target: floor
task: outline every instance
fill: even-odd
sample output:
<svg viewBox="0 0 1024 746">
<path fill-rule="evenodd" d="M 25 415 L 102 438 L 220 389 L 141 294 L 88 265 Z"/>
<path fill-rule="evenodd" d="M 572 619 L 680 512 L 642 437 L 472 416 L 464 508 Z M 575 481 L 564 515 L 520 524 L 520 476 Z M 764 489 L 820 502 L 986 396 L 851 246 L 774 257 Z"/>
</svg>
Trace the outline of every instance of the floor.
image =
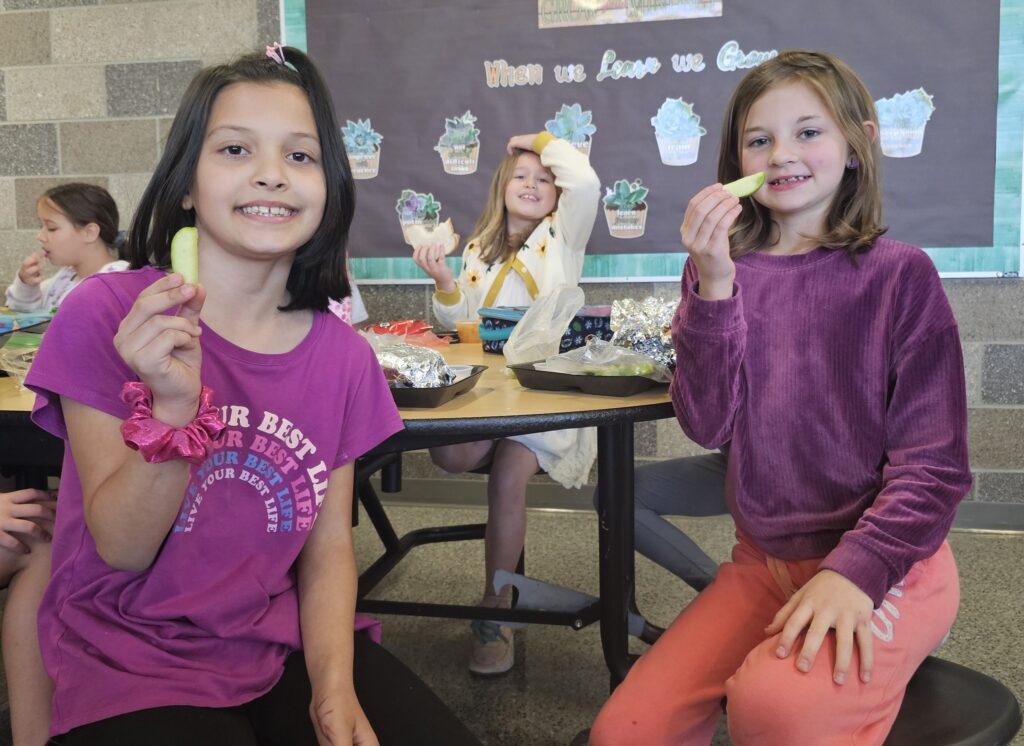
<svg viewBox="0 0 1024 746">
<path fill-rule="evenodd" d="M 565 746 L 590 723 L 609 692 L 596 625 L 580 631 L 536 625 L 516 633 L 516 667 L 503 678 L 483 680 L 469 676 L 465 666 L 469 628 L 465 621 L 404 617 L 384 617 L 384 644 L 426 680 L 488 746 Z M 950 540 L 961 568 L 962 604 L 958 622 L 939 655 L 998 678 L 1024 702 L 1024 627 L 1021 623 L 1024 599 L 1024 534 L 953 532 Z M 530 512 L 526 559 L 527 574 L 596 595 L 597 591 L 596 519 L 592 513 L 547 510 Z M 418 547 L 376 591 L 377 596 L 398 599 L 474 603 L 482 585 L 482 549 L 480 541 Z M 693 596 L 693 591 L 663 570 L 638 556 L 636 566 L 638 606 L 651 621 L 664 627 Z M 484 521 L 484 509 L 420 507 L 388 505 L 388 511 L 399 533 L 419 527 Z M 680 525 L 716 559 L 725 560 L 732 543 L 731 523 L 725 518 L 677 519 Z M 367 520 L 356 529 L 357 554 L 362 567 L 371 562 L 381 547 Z M 728 746 L 729 739 L 721 727 L 712 746 Z M 9 743 L 9 734 L 0 721 L 0 746 Z M 1019 734 L 1013 744 L 1024 746 L 1024 734 Z M 6 688 L 0 689 L 0 702 L 6 702 Z M 636 653 L 646 646 L 634 640 Z"/>
<path fill-rule="evenodd" d="M 470 676 L 465 667 L 469 628 L 465 621 L 402 617 L 384 617 L 384 644 L 424 678 L 486 744 L 493 746 L 567 744 L 591 722 L 608 693 L 608 677 L 601 653 L 596 625 L 580 631 L 537 625 L 516 633 L 516 667 L 503 678 L 483 680 Z M 961 570 L 962 601 L 959 619 L 939 656 L 984 672 L 1003 682 L 1024 703 L 1024 534 L 954 532 L 950 539 Z M 530 511 L 525 574 L 596 595 L 597 591 L 596 517 L 590 512 Z M 377 597 L 472 603 L 481 591 L 483 558 L 480 541 L 418 547 L 375 593 Z M 639 555 L 636 562 L 638 608 L 654 623 L 664 627 L 694 595 L 688 586 Z M 417 527 L 483 521 L 487 517 L 484 509 L 406 507 L 387 506 L 399 534 Z M 732 545 L 732 522 L 722 517 L 676 520 L 715 560 L 726 560 Z M 371 560 L 380 547 L 368 524 L 357 528 L 357 554 L 362 564 Z M 731 742 L 721 727 L 712 746 L 726 746 Z M 1014 746 L 1024 746 L 1024 734 L 1018 734 Z M 636 653 L 647 647 L 635 640 Z"/>
</svg>

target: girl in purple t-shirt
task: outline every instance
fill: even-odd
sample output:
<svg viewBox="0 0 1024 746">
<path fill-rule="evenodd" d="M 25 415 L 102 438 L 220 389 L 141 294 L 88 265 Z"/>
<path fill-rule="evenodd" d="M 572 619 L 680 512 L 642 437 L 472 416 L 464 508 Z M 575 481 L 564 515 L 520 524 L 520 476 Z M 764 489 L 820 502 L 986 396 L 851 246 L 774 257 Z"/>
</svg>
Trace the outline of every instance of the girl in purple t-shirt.
<svg viewBox="0 0 1024 746">
<path fill-rule="evenodd" d="M 957 570 L 945 537 L 971 479 L 967 456 L 964 369 L 956 323 L 931 259 L 920 249 L 882 237 L 879 132 L 873 100 L 864 84 L 844 63 L 827 54 L 797 50 L 782 53 L 746 74 L 727 107 L 719 161 L 720 183 L 763 173 L 763 184 L 746 200 L 717 182 L 695 194 L 687 206 L 680 232 L 688 256 L 673 333 L 678 365 L 671 391 L 677 416 L 686 434 L 707 449 L 728 444 L 725 497 L 737 527 L 737 546 L 716 577 L 633 668 L 596 719 L 590 744 L 709 744 L 726 700 L 730 736 L 734 744 L 880 744 L 886 739 L 914 670 L 941 642 L 955 619 L 959 596 Z"/>
<path fill-rule="evenodd" d="M 292 744 L 416 742 L 426 729 L 448 744 L 476 741 L 407 669 L 354 631 L 370 624 L 354 616 L 357 581 L 351 533 L 354 460 L 403 427 L 375 356 L 358 334 L 327 311 L 329 299 L 349 296 L 344 246 L 354 207 L 353 184 L 328 92 L 310 60 L 298 50 L 274 44 L 267 52 L 203 70 L 192 81 L 168 135 L 167 148 L 140 203 L 127 247 L 135 271 L 91 277 L 65 302 L 49 330 L 26 384 L 39 393 L 34 417 L 41 426 L 67 440 L 53 555 L 53 574 L 40 609 L 40 644 L 47 670 L 55 682 L 52 733 L 63 743 L 285 743 Z M 171 237 L 186 225 L 197 230 L 199 283 L 168 270 Z"/>
</svg>

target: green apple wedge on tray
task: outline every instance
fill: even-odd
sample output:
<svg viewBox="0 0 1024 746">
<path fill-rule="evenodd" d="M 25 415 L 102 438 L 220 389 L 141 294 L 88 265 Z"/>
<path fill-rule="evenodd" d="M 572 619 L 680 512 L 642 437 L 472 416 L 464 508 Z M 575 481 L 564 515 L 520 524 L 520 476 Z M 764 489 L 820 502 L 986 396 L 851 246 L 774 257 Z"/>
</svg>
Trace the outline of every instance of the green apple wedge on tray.
<svg viewBox="0 0 1024 746">
<path fill-rule="evenodd" d="M 589 365 L 585 371 L 585 375 L 604 376 L 648 376 L 654 373 L 656 369 L 654 362 L 638 362 L 636 363 L 610 364 L 600 365 Z"/>
</svg>

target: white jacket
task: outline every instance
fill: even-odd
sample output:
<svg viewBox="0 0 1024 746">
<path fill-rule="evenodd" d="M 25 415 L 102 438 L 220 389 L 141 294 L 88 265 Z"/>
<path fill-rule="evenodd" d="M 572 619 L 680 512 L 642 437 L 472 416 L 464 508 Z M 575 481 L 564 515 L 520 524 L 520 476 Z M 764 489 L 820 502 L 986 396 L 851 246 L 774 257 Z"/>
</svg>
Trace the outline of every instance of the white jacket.
<svg viewBox="0 0 1024 746">
<path fill-rule="evenodd" d="M 555 211 L 536 227 L 511 262 L 497 262 L 489 266 L 480 260 L 480 249 L 474 240 L 470 240 L 464 251 L 456 290 L 449 293 L 434 292 L 433 309 L 440 327 L 454 329 L 457 320 L 475 317 L 479 308 L 493 304 L 508 273 L 514 271 L 521 275 L 533 299 L 550 291 L 561 284 L 577 285 L 581 275 L 585 248 L 594 225 L 601 193 L 600 182 L 588 159 L 567 142 L 543 133 L 535 139 L 534 147 L 543 165 L 553 171 L 556 186 L 562 190 Z"/>
</svg>

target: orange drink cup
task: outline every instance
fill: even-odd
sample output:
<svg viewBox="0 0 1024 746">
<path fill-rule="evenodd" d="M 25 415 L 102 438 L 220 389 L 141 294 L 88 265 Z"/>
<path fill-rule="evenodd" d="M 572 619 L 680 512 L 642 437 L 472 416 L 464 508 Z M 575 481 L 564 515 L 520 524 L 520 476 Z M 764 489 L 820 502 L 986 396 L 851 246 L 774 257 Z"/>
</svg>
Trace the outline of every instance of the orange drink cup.
<svg viewBox="0 0 1024 746">
<path fill-rule="evenodd" d="M 458 334 L 460 343 L 479 343 L 481 340 L 479 333 L 479 319 L 469 319 L 465 320 L 460 320 L 456 321 L 456 330 Z"/>
</svg>

